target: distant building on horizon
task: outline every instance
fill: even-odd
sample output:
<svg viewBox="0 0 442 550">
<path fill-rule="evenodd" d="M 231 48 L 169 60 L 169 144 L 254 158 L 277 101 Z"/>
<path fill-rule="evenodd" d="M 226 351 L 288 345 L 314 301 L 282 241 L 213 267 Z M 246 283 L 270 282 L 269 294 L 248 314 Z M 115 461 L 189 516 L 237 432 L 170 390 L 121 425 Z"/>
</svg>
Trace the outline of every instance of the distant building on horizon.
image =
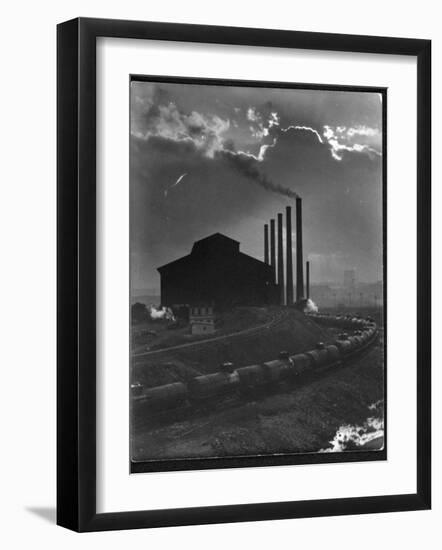
<svg viewBox="0 0 442 550">
<path fill-rule="evenodd" d="M 311 299 L 320 307 L 335 307 L 337 308 L 347 306 L 357 307 L 380 306 L 383 304 L 383 281 L 377 281 L 372 283 L 356 283 L 355 287 L 341 285 L 341 286 L 331 283 L 319 283 L 311 285 Z"/>
<path fill-rule="evenodd" d="M 356 284 L 356 270 L 354 269 L 349 269 L 344 271 L 344 282 L 343 280 L 344 287 L 349 288 L 355 288 Z"/>
</svg>

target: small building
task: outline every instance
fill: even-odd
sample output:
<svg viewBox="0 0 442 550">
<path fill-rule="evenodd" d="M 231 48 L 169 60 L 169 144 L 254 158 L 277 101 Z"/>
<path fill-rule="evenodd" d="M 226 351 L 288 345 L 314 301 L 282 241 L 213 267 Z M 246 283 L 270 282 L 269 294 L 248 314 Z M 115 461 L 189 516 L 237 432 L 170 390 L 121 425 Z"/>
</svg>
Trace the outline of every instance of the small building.
<svg viewBox="0 0 442 550">
<path fill-rule="evenodd" d="M 196 306 L 191 306 L 189 312 L 189 321 L 191 329 L 191 334 L 194 335 L 209 334 L 215 332 L 216 328 L 216 321 L 213 306 L 201 305 Z"/>
</svg>

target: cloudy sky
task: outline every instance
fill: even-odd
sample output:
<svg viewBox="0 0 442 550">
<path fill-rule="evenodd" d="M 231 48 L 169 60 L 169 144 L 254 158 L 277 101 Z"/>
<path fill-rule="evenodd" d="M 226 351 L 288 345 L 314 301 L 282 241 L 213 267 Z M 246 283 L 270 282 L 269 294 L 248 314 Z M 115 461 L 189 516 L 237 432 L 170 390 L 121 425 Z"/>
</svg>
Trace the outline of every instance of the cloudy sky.
<svg viewBox="0 0 442 550">
<path fill-rule="evenodd" d="M 355 268 L 358 280 L 372 282 L 382 278 L 382 99 L 378 93 L 157 83 L 133 81 L 131 85 L 131 264 L 133 289 L 159 289 L 159 276 L 155 268 L 189 253 L 194 241 L 218 231 L 240 241 L 242 252 L 263 259 L 263 224 L 294 201 L 297 194 L 303 198 L 304 237 L 304 259 L 311 259 L 313 282 L 342 281 L 344 269 Z"/>
</svg>

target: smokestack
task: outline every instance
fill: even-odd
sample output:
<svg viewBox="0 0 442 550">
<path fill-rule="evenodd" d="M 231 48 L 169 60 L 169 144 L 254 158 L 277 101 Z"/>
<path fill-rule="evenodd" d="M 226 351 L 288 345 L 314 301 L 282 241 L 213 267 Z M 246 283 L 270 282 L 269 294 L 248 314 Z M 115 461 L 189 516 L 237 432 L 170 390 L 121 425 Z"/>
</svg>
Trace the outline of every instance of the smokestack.
<svg viewBox="0 0 442 550">
<path fill-rule="evenodd" d="M 293 305 L 293 272 L 292 249 L 292 228 L 291 211 L 291 207 L 287 205 L 286 210 L 286 305 Z"/>
<path fill-rule="evenodd" d="M 306 263 L 306 298 L 309 299 L 310 297 L 310 263 L 308 260 Z"/>
<path fill-rule="evenodd" d="M 302 227 L 302 200 L 299 196 L 296 200 L 296 256 L 297 254 L 296 262 L 296 298 L 297 302 L 301 301 L 304 297 L 303 261 Z"/>
<path fill-rule="evenodd" d="M 269 265 L 269 237 L 268 232 L 269 228 L 267 223 L 264 226 L 264 262 Z"/>
<path fill-rule="evenodd" d="M 284 305 L 285 298 L 284 279 L 284 272 L 283 249 L 283 217 L 282 213 L 278 213 L 277 217 L 278 223 L 278 281 L 280 296 L 280 304 Z"/>
<path fill-rule="evenodd" d="M 271 218 L 270 225 L 270 263 L 272 270 L 273 278 L 273 282 L 276 282 L 276 269 L 275 246 L 275 220 Z"/>
</svg>

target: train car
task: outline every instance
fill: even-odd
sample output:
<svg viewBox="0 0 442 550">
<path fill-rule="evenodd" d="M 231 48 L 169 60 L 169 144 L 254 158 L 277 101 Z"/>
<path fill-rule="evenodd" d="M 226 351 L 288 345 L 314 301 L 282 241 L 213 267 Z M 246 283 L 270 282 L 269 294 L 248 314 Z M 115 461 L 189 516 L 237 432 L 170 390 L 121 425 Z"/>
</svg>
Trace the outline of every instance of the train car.
<svg viewBox="0 0 442 550">
<path fill-rule="evenodd" d="M 240 389 L 243 391 L 251 391 L 262 388 L 267 384 L 267 380 L 265 370 L 262 365 L 251 365 L 237 369 L 237 373 L 239 378 Z"/>
<path fill-rule="evenodd" d="M 357 350 L 360 346 L 360 344 L 359 337 L 355 336 L 350 336 L 348 339 L 351 345 L 350 351 L 353 352 Z"/>
<path fill-rule="evenodd" d="M 325 350 L 327 351 L 328 355 L 328 362 L 330 366 L 338 365 L 341 361 L 341 354 L 339 349 L 336 345 L 332 344 L 325 346 Z"/>
<path fill-rule="evenodd" d="M 290 371 L 290 364 L 288 360 L 277 359 L 272 361 L 266 362 L 263 365 L 265 373 L 269 383 L 276 383 L 281 382 L 285 380 L 289 377 Z"/>
<path fill-rule="evenodd" d="M 356 342 L 357 340 L 357 345 L 358 349 L 363 348 L 365 343 L 364 339 L 362 335 L 363 334 L 359 334 L 355 336 Z"/>
<path fill-rule="evenodd" d="M 239 377 L 236 372 L 232 373 L 222 372 L 218 372 L 213 374 L 198 376 L 191 379 L 188 383 L 190 399 L 198 401 L 234 393 L 239 387 Z"/>
<path fill-rule="evenodd" d="M 312 368 L 312 360 L 308 355 L 304 354 L 297 354 L 290 357 L 290 361 L 291 365 L 290 370 L 290 377 L 296 377 Z"/>
<path fill-rule="evenodd" d="M 324 345 L 319 344 L 317 348 L 313 350 L 305 352 L 306 355 L 311 358 L 313 369 L 317 369 L 323 367 L 327 365 L 328 358 L 328 354 L 326 349 Z"/>
<path fill-rule="evenodd" d="M 181 382 L 176 382 L 160 386 L 149 388 L 144 391 L 143 398 L 138 401 L 139 404 L 145 406 L 149 409 L 157 411 L 162 410 L 174 409 L 184 404 L 188 398 L 188 390 L 185 384 Z"/>
<path fill-rule="evenodd" d="M 347 338 L 343 339 L 344 338 L 338 338 L 334 343 L 335 345 L 339 350 L 342 356 L 344 357 L 349 354 L 352 350 L 352 346 L 350 342 Z"/>
<path fill-rule="evenodd" d="M 134 382 L 136 383 L 131 384 L 130 389 L 131 387 L 131 393 L 133 398 L 139 398 L 143 396 L 144 389 L 143 385 L 138 382 Z"/>
<path fill-rule="evenodd" d="M 373 332 L 371 330 L 367 329 L 365 329 L 362 333 L 362 338 L 364 339 L 364 343 L 367 344 L 370 342 L 373 336 Z"/>
</svg>

